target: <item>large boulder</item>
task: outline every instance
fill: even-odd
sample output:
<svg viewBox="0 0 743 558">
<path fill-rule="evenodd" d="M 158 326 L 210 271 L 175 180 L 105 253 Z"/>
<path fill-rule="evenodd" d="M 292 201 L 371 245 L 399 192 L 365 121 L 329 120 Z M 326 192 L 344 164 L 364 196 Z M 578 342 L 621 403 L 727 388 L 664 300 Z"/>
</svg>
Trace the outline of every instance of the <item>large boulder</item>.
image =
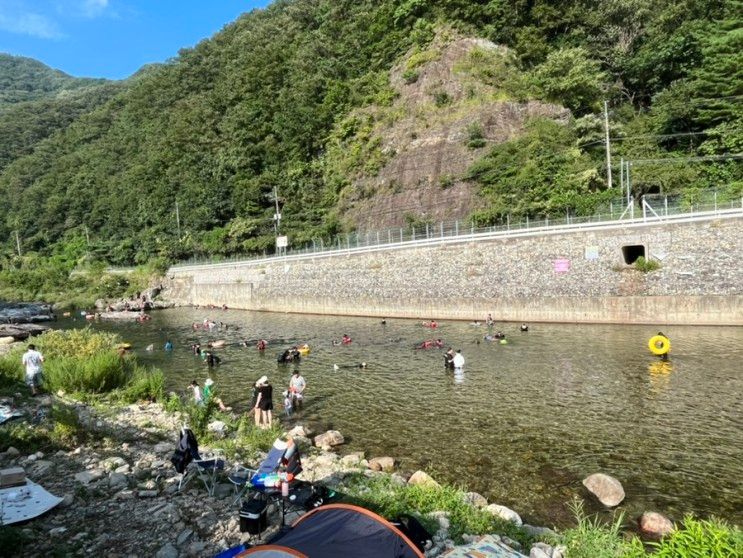
<svg viewBox="0 0 743 558">
<path fill-rule="evenodd" d="M 673 523 L 668 518 L 661 514 L 656 512 L 645 512 L 638 520 L 638 524 L 640 531 L 645 537 L 657 540 L 671 533 L 674 529 Z"/>
<path fill-rule="evenodd" d="M 322 434 L 317 435 L 314 439 L 315 446 L 319 447 L 325 450 L 328 450 L 335 446 L 342 445 L 345 441 L 342 435 L 339 431 L 334 430 L 330 430 Z"/>
<path fill-rule="evenodd" d="M 485 509 L 493 515 L 502 519 L 513 523 L 518 526 L 522 526 L 523 522 L 519 514 L 509 508 L 501 505 L 495 504 L 489 504 Z"/>
<path fill-rule="evenodd" d="M 408 484 L 414 486 L 441 487 L 431 476 L 424 472 L 419 470 L 414 473 L 408 480 Z"/>
<path fill-rule="evenodd" d="M 381 471 L 385 472 L 390 473 L 394 470 L 394 465 L 395 463 L 392 457 L 384 456 L 386 457 L 377 457 L 370 460 L 368 465 L 369 469 L 376 471 Z"/>
<path fill-rule="evenodd" d="M 602 473 L 595 473 L 586 478 L 582 481 L 583 485 L 604 505 L 608 507 L 614 507 L 621 503 L 625 497 L 625 492 L 620 482 L 613 477 Z"/>
</svg>

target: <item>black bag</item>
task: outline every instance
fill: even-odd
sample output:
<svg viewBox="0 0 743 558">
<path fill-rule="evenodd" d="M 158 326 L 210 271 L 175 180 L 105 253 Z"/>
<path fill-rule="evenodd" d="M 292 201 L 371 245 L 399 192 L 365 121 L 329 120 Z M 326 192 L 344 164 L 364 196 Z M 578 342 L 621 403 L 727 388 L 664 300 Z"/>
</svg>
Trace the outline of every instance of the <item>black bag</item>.
<svg viewBox="0 0 743 558">
<path fill-rule="evenodd" d="M 430 541 L 432 542 L 432 536 L 422 524 L 414 517 L 410 515 L 405 514 L 398 517 L 397 520 L 392 522 L 392 524 L 405 534 L 416 546 L 421 552 L 425 551 L 426 544 Z"/>
<path fill-rule="evenodd" d="M 267 502 L 260 499 L 254 498 L 243 503 L 239 513 L 240 523 L 240 532 L 246 532 L 252 535 L 257 535 L 263 532 L 267 527 Z"/>
<path fill-rule="evenodd" d="M 179 449 L 175 449 L 174 453 L 170 459 L 170 461 L 174 466 L 176 472 L 181 474 L 185 471 L 188 464 L 192 461 L 192 457 L 190 453 L 183 451 Z"/>
</svg>

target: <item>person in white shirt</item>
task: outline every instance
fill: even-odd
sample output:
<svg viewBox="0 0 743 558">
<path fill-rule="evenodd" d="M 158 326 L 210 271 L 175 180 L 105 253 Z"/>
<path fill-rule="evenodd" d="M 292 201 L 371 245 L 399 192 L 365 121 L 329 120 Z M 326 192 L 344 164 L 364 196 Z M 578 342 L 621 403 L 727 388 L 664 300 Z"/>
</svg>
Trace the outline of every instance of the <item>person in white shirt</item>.
<svg viewBox="0 0 743 558">
<path fill-rule="evenodd" d="M 193 392 L 194 402 L 198 405 L 203 405 L 204 403 L 203 397 L 201 389 L 196 380 L 193 380 L 189 386 Z"/>
<path fill-rule="evenodd" d="M 455 369 L 462 369 L 465 363 L 465 359 L 463 355 L 461 354 L 461 350 L 457 350 L 457 351 L 453 358 L 453 364 Z"/>
<path fill-rule="evenodd" d="M 289 383 L 289 391 L 292 401 L 292 405 L 294 409 L 301 409 L 302 407 L 303 393 L 306 387 L 305 379 L 301 376 L 299 370 L 295 369 Z"/>
<path fill-rule="evenodd" d="M 42 380 L 42 364 L 44 361 L 44 357 L 36 348 L 34 344 L 29 344 L 27 352 L 23 354 L 22 361 L 26 371 L 25 382 L 31 388 L 32 396 L 38 395 L 38 390 Z"/>
</svg>

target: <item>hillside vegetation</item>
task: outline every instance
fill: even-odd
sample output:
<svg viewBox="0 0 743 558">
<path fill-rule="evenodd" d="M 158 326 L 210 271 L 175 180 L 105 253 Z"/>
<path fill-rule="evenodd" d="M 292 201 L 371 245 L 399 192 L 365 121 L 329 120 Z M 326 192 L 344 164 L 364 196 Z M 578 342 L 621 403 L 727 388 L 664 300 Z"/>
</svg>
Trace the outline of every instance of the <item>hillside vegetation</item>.
<svg viewBox="0 0 743 558">
<path fill-rule="evenodd" d="M 28 104 L 0 115 L 3 129 L 28 129 L 48 120 L 51 133 L 31 132 L 33 138 L 0 140 L 0 190 L 6 202 L 0 210 L 3 267 L 9 272 L 41 266 L 52 253 L 70 269 L 82 261 L 103 260 L 115 264 L 143 263 L 155 257 L 171 261 L 198 255 L 227 255 L 274 251 L 274 187 L 282 209 L 281 230 L 293 245 L 351 230 L 427 220 L 417 201 L 434 196 L 444 208 L 441 214 L 491 225 L 512 216 L 588 213 L 620 193 L 607 190 L 603 140 L 603 101 L 609 101 L 614 160 L 633 158 L 633 193 L 669 193 L 692 201 L 699 191 L 715 188 L 722 200 L 743 194 L 742 162 L 726 157 L 743 152 L 743 3 L 737 0 L 613 0 L 609 2 L 493 0 L 279 0 L 264 10 L 251 12 L 168 63 L 148 70 L 119 91 L 103 90 L 68 122 L 41 111 L 30 118 Z M 405 153 L 423 146 L 428 135 L 447 138 L 468 164 L 451 165 L 444 156 L 413 179 L 395 180 Z M 543 106 L 502 134 L 487 116 L 495 111 L 523 114 L 538 101 Z M 451 46 L 464 39 L 484 45 L 464 51 L 447 71 L 440 66 Z M 385 204 L 389 209 L 365 221 L 369 208 Z M 24 257 L 17 257 L 16 230 Z M 430 75 L 453 75 L 436 83 Z"/>
</svg>

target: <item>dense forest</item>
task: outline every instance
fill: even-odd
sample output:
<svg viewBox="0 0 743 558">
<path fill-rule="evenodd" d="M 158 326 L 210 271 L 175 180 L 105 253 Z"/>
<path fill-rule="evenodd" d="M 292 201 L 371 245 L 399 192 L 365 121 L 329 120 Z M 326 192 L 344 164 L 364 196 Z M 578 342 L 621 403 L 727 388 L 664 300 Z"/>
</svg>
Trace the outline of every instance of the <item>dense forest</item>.
<svg viewBox="0 0 743 558">
<path fill-rule="evenodd" d="M 62 74 L 0 58 L 0 188 L 5 202 L 0 210 L 3 278 L 52 260 L 68 271 L 83 260 L 125 265 L 159 259 L 174 261 L 196 255 L 233 255 L 274 250 L 274 187 L 284 212 L 283 229 L 294 245 L 346 231 L 354 225 L 339 218 L 339 197 L 355 184 L 339 158 L 364 151 L 364 131 L 348 117 L 360 108 L 389 106 L 396 100 L 389 73 L 401 60 L 425 54 L 442 29 L 453 35 L 486 39 L 508 48 L 508 64 L 481 56 L 474 71 L 481 80 L 501 83 L 499 96 L 517 101 L 538 99 L 571 109 L 569 123 L 535 118 L 521 136 L 495 145 L 482 145 L 475 126 L 471 141 L 483 154 L 462 177 L 477 190 L 478 205 L 469 217 L 479 224 L 496 224 L 509 214 L 536 216 L 594 211 L 597 200 L 608 200 L 603 137 L 603 101 L 608 101 L 614 156 L 638 161 L 632 180 L 634 194 L 663 192 L 687 199 L 713 188 L 723 200 L 743 195 L 743 167 L 735 155 L 743 154 L 743 3 L 738 0 L 614 0 L 603 2 L 532 0 L 278 0 L 266 9 L 252 11 L 174 59 L 119 84 L 74 83 Z"/>
</svg>

